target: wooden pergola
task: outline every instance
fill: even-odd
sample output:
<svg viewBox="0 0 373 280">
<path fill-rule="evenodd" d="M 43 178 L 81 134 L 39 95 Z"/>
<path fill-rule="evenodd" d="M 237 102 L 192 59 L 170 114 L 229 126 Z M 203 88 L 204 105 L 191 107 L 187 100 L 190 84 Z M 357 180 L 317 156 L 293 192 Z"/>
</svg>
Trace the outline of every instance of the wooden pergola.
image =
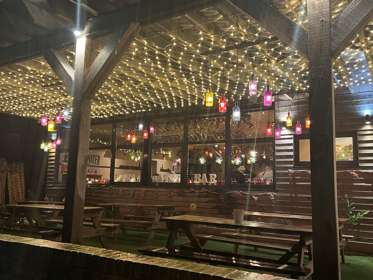
<svg viewBox="0 0 373 280">
<path fill-rule="evenodd" d="M 118 1 L 106 5 L 93 1 L 82 1 L 82 35 L 75 37 L 73 33 L 73 8 L 65 1 L 52 5 L 47 1 L 40 6 L 32 1 L 15 1 L 19 7 L 3 3 L 6 23 L 11 26 L 11 18 L 24 28 L 22 39 L 16 42 L 5 28 L 0 33 L 5 38 L 0 49 L 0 66 L 8 65 L 43 56 L 23 64 L 15 71 L 2 70 L 0 76 L 4 84 L 0 94 L 5 100 L 2 111 L 25 116 L 38 117 L 43 113 L 54 114 L 70 103 L 73 110 L 69 151 L 68 177 L 64 221 L 63 240 L 67 242 L 79 242 L 85 198 L 87 159 L 91 117 L 102 118 L 161 109 L 178 109 L 199 104 L 203 98 L 202 92 L 209 88 L 240 99 L 244 88 L 253 72 L 263 80 L 271 81 L 273 89 L 284 94 L 291 92 L 310 92 L 311 132 L 311 150 L 314 268 L 315 279 L 340 279 L 340 269 L 337 212 L 335 148 L 334 85 L 347 86 L 351 83 L 347 75 L 350 67 L 340 55 L 347 46 L 364 51 L 371 76 L 373 61 L 371 52 L 372 40 L 372 28 L 364 29 L 372 20 L 373 4 L 372 0 L 309 0 L 305 1 L 249 0 L 216 1 L 202 0 L 164 0 Z M 18 7 L 28 10 L 34 25 L 26 29 L 27 19 L 22 19 Z M 22 83 L 37 72 L 39 77 L 31 82 L 31 95 L 26 93 L 28 87 Z M 195 34 L 187 41 L 183 33 Z M 203 68 L 206 60 L 211 61 L 210 68 Z M 44 16 L 37 13 L 37 9 L 45 11 Z M 225 39 L 221 34 L 228 34 L 230 40 Z M 12 88 L 12 82 L 17 81 L 16 89 Z M 53 14 L 58 16 L 58 21 L 51 18 Z M 50 93 L 45 95 L 45 86 Z"/>
</svg>

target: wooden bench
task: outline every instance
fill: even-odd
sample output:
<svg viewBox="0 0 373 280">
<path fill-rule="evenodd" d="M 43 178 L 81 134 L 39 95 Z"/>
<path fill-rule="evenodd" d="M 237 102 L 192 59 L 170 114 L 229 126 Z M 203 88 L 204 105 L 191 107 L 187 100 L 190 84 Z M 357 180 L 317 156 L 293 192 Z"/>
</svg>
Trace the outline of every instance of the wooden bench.
<svg viewBox="0 0 373 280">
<path fill-rule="evenodd" d="M 303 268 L 303 269 L 296 265 L 289 263 L 284 264 L 275 260 L 271 261 L 258 257 L 247 259 L 247 256 L 223 252 L 219 252 L 219 255 L 214 251 L 206 249 L 202 249 L 197 252 L 190 247 L 186 246 L 183 246 L 170 255 L 170 253 L 167 248 L 148 248 L 139 250 L 139 252 L 152 256 L 168 257 L 186 259 L 196 262 L 204 262 L 215 265 L 231 266 L 233 261 L 235 266 L 243 268 L 275 273 L 285 275 L 290 275 L 291 278 L 296 279 L 296 278 L 307 279 L 311 276 L 312 270 L 307 267 Z"/>
<path fill-rule="evenodd" d="M 116 223 L 112 223 L 102 220 L 101 224 L 100 222 L 101 227 L 105 229 L 105 231 L 110 232 L 114 232 L 119 230 L 120 226 L 120 224 Z M 63 224 L 63 220 L 61 219 L 48 219 L 45 221 L 49 224 L 54 225 L 61 225 Z M 92 221 L 84 221 L 83 224 L 83 226 L 92 227 L 94 227 L 94 225 Z"/>
</svg>

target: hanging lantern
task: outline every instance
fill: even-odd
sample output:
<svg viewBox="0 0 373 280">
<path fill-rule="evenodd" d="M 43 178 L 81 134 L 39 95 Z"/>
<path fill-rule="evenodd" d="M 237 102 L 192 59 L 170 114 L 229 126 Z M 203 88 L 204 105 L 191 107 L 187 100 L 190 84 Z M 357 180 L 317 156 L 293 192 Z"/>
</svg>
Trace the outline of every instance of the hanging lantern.
<svg viewBox="0 0 373 280">
<path fill-rule="evenodd" d="M 40 119 L 40 122 L 41 126 L 45 126 L 44 127 L 48 125 L 48 117 L 44 116 L 43 115 Z"/>
<path fill-rule="evenodd" d="M 219 97 L 219 106 L 218 108 L 220 113 L 224 113 L 227 112 L 227 100 L 225 96 L 221 96 L 223 97 Z"/>
<path fill-rule="evenodd" d="M 268 136 L 272 136 L 273 134 L 273 127 L 271 123 L 269 121 L 266 129 L 266 135 Z"/>
<path fill-rule="evenodd" d="M 211 91 L 207 91 L 205 94 L 205 106 L 208 107 L 213 107 L 214 105 L 214 93 Z"/>
<path fill-rule="evenodd" d="M 311 125 L 311 120 L 309 114 L 308 114 L 305 121 L 305 127 L 306 129 L 310 129 Z"/>
<path fill-rule="evenodd" d="M 58 147 L 60 144 L 61 146 L 62 142 L 61 138 L 57 138 L 55 142 Z"/>
<path fill-rule="evenodd" d="M 249 96 L 253 96 L 257 95 L 257 91 L 258 81 L 253 79 L 255 78 L 252 75 L 252 78 L 250 82 L 249 81 L 248 92 Z"/>
<path fill-rule="evenodd" d="M 155 132 L 155 127 L 151 125 L 149 128 L 149 130 L 150 134 L 154 134 Z"/>
<path fill-rule="evenodd" d="M 55 118 L 55 123 L 57 124 L 61 124 L 64 119 L 63 115 L 59 114 L 57 114 Z"/>
<path fill-rule="evenodd" d="M 291 128 L 293 124 L 292 118 L 290 112 L 288 112 L 288 115 L 286 121 L 286 126 L 287 128 Z"/>
<path fill-rule="evenodd" d="M 138 125 L 138 130 L 141 131 L 143 130 L 144 126 L 144 125 L 141 121 Z"/>
<path fill-rule="evenodd" d="M 301 121 L 297 121 L 295 128 L 295 134 L 297 135 L 301 135 L 302 133 L 302 126 L 300 122 Z"/>
<path fill-rule="evenodd" d="M 269 88 L 269 85 L 267 85 L 266 90 L 264 93 L 264 99 L 263 103 L 265 107 L 271 107 L 272 105 L 273 100 L 272 99 L 272 93 Z"/>
<path fill-rule="evenodd" d="M 143 136 L 144 140 L 147 140 L 149 137 L 148 129 L 147 131 L 146 128 L 143 132 Z"/>
<path fill-rule="evenodd" d="M 126 138 L 127 141 L 131 141 L 132 138 L 132 134 L 130 133 L 128 133 L 126 137 Z"/>
<path fill-rule="evenodd" d="M 240 106 L 239 108 L 238 104 L 236 104 L 233 109 L 232 114 L 232 120 L 235 122 L 239 122 L 241 117 Z"/>
<path fill-rule="evenodd" d="M 43 150 L 45 149 L 46 143 L 43 141 L 40 146 L 40 149 Z"/>
<path fill-rule="evenodd" d="M 54 132 L 55 130 L 55 122 L 53 120 L 49 120 L 48 123 L 48 132 Z"/>
<path fill-rule="evenodd" d="M 282 130 L 280 126 L 276 126 L 278 127 L 275 129 L 275 139 L 280 139 L 281 138 Z"/>
<path fill-rule="evenodd" d="M 133 135 L 132 135 L 131 139 L 131 143 L 134 144 L 137 142 L 137 138 L 135 134 Z"/>
</svg>

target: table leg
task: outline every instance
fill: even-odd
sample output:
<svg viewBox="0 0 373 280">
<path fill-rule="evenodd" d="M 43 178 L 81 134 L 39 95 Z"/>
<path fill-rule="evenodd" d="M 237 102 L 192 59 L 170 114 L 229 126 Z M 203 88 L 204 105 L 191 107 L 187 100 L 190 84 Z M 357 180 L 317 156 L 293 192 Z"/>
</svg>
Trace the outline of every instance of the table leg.
<svg viewBox="0 0 373 280">
<path fill-rule="evenodd" d="M 158 208 L 155 213 L 155 215 L 152 222 L 151 228 L 149 234 L 148 239 L 147 241 L 149 242 L 154 238 L 155 232 L 156 227 L 159 226 L 160 221 L 162 214 L 160 210 Z"/>
<path fill-rule="evenodd" d="M 194 235 L 191 229 L 191 225 L 187 224 L 183 224 L 181 228 L 182 228 L 184 232 L 190 241 L 193 248 L 199 251 L 203 250 L 202 249 L 201 245 L 197 238 Z"/>
<path fill-rule="evenodd" d="M 172 223 L 168 222 L 167 223 L 167 227 L 169 231 L 169 234 L 166 246 L 168 250 L 169 254 L 174 254 L 175 252 L 175 243 L 177 236 L 178 227 Z"/>
</svg>

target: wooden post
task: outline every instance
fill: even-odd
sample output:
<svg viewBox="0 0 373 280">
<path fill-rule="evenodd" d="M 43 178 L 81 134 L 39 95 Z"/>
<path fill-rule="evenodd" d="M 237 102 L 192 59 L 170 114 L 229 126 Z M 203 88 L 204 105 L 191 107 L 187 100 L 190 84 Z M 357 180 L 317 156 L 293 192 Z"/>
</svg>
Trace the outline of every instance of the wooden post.
<svg viewBox="0 0 373 280">
<path fill-rule="evenodd" d="M 308 50 L 310 62 L 310 100 L 311 122 L 312 122 L 310 134 L 311 146 L 311 173 L 313 229 L 314 267 L 314 274 L 313 278 L 318 280 L 341 279 L 339 251 L 337 195 L 336 182 L 335 141 L 335 116 L 334 111 L 335 107 L 334 100 L 332 73 L 331 22 L 331 5 L 330 0 L 308 0 L 307 3 L 309 25 L 308 30 L 309 35 Z"/>
<path fill-rule="evenodd" d="M 231 126 L 231 122 L 232 106 L 229 106 L 229 108 L 225 116 L 225 157 L 224 162 L 225 170 L 224 183 L 226 187 L 230 187 L 231 186 L 232 174 L 231 170 L 232 170 L 231 162 L 232 154 L 231 156 L 232 150 L 232 145 Z"/>
<path fill-rule="evenodd" d="M 184 120 L 183 129 L 182 147 L 181 168 L 181 184 L 186 185 L 188 184 L 189 174 L 188 174 L 189 154 L 188 144 L 189 123 L 189 119 L 185 118 Z"/>
<path fill-rule="evenodd" d="M 148 134 L 148 139 L 144 139 L 143 148 L 143 159 L 141 177 L 141 184 L 147 186 L 151 185 L 151 165 L 152 157 L 151 152 L 152 154 L 151 142 L 152 142 L 150 130 L 150 124 L 148 120 L 144 122 L 144 128 L 147 130 Z M 143 135 L 139 136 L 143 138 Z"/>
<path fill-rule="evenodd" d="M 87 161 L 88 157 L 90 124 L 90 115 L 91 103 L 90 99 L 84 97 L 83 92 L 85 78 L 87 41 L 87 37 L 83 36 L 76 40 L 76 49 L 74 79 L 72 94 L 74 98 L 73 103 L 73 111 L 71 125 L 71 131 L 69 145 L 68 176 L 66 189 L 64 219 L 64 228 L 61 241 L 66 242 L 79 243 L 81 240 L 81 230 L 83 219 L 85 198 L 86 180 Z"/>
<path fill-rule="evenodd" d="M 111 147 L 111 153 L 110 172 L 110 184 L 114 184 L 115 180 L 115 165 L 117 146 L 117 127 L 116 123 L 113 123 L 112 128 Z"/>
</svg>

